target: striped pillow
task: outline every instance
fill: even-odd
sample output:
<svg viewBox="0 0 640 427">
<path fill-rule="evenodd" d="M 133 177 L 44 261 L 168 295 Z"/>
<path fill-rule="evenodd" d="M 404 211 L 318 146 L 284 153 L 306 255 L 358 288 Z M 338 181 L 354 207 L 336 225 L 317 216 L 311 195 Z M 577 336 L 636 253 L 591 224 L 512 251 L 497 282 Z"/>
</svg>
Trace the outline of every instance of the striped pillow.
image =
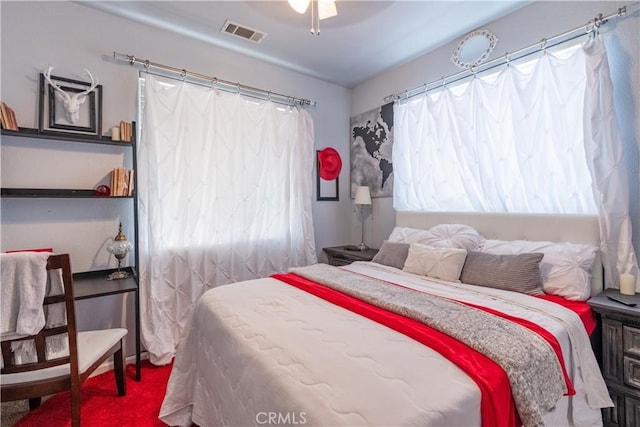
<svg viewBox="0 0 640 427">
<path fill-rule="evenodd" d="M 533 295 L 543 295 L 540 270 L 540 262 L 545 254 L 539 253 L 527 253 L 511 255 L 490 254 L 481 252 L 469 251 L 459 281 L 468 284 L 496 288 Z"/>
</svg>

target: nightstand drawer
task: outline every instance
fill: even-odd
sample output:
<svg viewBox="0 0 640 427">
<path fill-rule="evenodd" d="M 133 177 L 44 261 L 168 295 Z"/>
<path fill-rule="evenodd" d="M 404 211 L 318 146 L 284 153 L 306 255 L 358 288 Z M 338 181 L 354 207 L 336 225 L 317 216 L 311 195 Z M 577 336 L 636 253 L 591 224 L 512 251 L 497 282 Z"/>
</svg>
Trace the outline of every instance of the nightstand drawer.
<svg viewBox="0 0 640 427">
<path fill-rule="evenodd" d="M 627 396 L 625 399 L 625 408 L 626 426 L 636 426 L 640 425 L 640 400 Z"/>
<path fill-rule="evenodd" d="M 640 360 L 625 356 L 623 361 L 624 367 L 623 371 L 624 373 L 624 383 L 629 386 L 640 390 Z"/>
<path fill-rule="evenodd" d="M 624 352 L 633 355 L 640 357 L 640 329 L 631 326 L 623 325 L 623 334 Z"/>
<path fill-rule="evenodd" d="M 640 425 L 640 400 L 628 396 L 624 398 L 625 415 L 626 421 L 626 425 L 631 426 L 635 426 Z"/>
</svg>

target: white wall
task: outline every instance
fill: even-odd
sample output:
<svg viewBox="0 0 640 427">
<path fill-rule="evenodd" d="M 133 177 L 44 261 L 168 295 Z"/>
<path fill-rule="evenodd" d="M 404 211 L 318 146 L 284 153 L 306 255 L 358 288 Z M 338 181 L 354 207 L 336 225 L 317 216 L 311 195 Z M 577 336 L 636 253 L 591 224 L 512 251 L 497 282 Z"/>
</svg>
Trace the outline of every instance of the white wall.
<svg viewBox="0 0 640 427">
<path fill-rule="evenodd" d="M 629 171 L 630 209 L 636 253 L 640 252 L 640 75 L 640 2 L 600 1 L 571 1 L 567 2 L 544 1 L 537 2 L 484 26 L 493 32 L 500 40 L 490 60 L 565 31 L 585 24 L 600 13 L 606 16 L 617 11 L 619 7 L 627 5 L 628 14 L 625 18 L 612 20 L 599 31 L 607 47 L 615 92 L 616 109 L 621 130 L 625 152 L 624 157 Z M 456 40 L 407 64 L 395 68 L 363 83 L 353 89 L 351 109 L 351 117 L 384 104 L 384 97 L 423 85 L 459 71 L 449 59 L 458 44 Z M 365 226 L 366 240 L 372 246 L 379 246 L 393 228 L 395 217 L 391 198 L 378 198 L 373 200 L 373 223 Z M 352 216 L 352 240 L 359 240 L 360 226 L 358 216 Z"/>
<path fill-rule="evenodd" d="M 308 109 L 314 120 L 316 149 L 333 146 L 348 160 L 350 90 L 216 47 L 151 27 L 132 22 L 82 5 L 65 1 L 42 2 L 1 1 L 1 36 L 0 99 L 14 109 L 21 127 L 37 127 L 37 77 L 50 64 L 56 66 L 54 75 L 86 80 L 83 69 L 88 68 L 103 86 L 103 130 L 125 120 L 136 120 L 137 70 L 127 64 L 115 62 L 111 56 L 114 51 L 264 89 L 317 101 L 318 107 Z M 127 212 L 126 202 L 115 200 L 45 200 L 3 199 L 0 250 L 33 247 L 52 246 L 58 252 L 70 252 L 75 272 L 112 267 L 116 265 L 105 249 L 105 243 L 116 234 L 119 220 L 124 222 L 126 234 L 132 239 L 131 216 L 120 217 L 118 212 Z M 77 188 L 81 185 L 91 189 L 113 168 L 124 160 L 119 149 L 78 144 L 64 145 L 39 141 L 25 149 L 23 142 L 7 138 L 3 140 L 2 186 L 17 186 Z M 313 202 L 317 254 L 324 246 L 340 244 L 349 233 L 348 168 L 343 168 L 338 202 Z M 118 306 L 124 304 L 120 298 L 80 301 L 78 309 L 81 328 L 99 327 L 119 322 Z M 133 324 L 128 321 L 129 330 L 133 331 Z M 50 231 L 53 224 L 58 231 Z"/>
</svg>

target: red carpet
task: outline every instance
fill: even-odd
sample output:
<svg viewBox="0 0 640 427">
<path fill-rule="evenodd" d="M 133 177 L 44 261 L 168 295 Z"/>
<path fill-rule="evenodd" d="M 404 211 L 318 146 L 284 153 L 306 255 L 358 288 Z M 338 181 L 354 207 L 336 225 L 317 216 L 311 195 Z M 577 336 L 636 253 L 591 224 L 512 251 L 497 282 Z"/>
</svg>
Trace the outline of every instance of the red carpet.
<svg viewBox="0 0 640 427">
<path fill-rule="evenodd" d="M 127 365 L 127 394 L 121 397 L 117 396 L 114 374 L 110 371 L 86 380 L 81 387 L 81 425 L 91 427 L 144 427 L 167 426 L 157 418 L 166 389 L 166 386 L 171 369 L 171 365 L 161 367 L 153 366 L 147 361 L 142 362 L 142 381 L 138 382 L 134 380 L 135 365 Z M 14 427 L 62 427 L 71 425 L 70 414 L 70 393 L 64 392 L 53 396 L 47 400 L 39 407 L 20 420 Z"/>
</svg>

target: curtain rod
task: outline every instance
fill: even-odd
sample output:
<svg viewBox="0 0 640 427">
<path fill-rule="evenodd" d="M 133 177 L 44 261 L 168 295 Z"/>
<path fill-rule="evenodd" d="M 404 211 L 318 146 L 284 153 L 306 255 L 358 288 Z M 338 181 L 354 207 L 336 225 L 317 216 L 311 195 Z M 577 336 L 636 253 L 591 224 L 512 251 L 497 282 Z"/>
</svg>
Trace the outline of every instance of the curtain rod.
<svg viewBox="0 0 640 427">
<path fill-rule="evenodd" d="M 290 96 L 245 85 L 239 83 L 226 80 L 189 71 L 185 69 L 181 69 L 145 60 L 140 59 L 132 55 L 118 53 L 114 51 L 113 56 L 114 60 L 123 60 L 127 62 L 131 65 L 138 64 L 142 65 L 146 70 L 151 67 L 179 74 L 184 78 L 189 77 L 207 81 L 214 86 L 218 86 L 222 90 L 239 93 L 242 91 L 249 95 L 288 105 L 295 105 L 316 107 L 318 102 L 307 99 Z"/>
<path fill-rule="evenodd" d="M 508 52 L 503 56 L 487 62 L 476 67 L 472 67 L 449 75 L 425 84 L 406 90 L 402 93 L 389 95 L 383 98 L 385 103 L 407 99 L 420 95 L 441 86 L 474 76 L 478 73 L 486 71 L 507 63 L 512 60 L 517 60 L 539 51 L 574 39 L 594 32 L 602 25 L 607 23 L 610 19 L 626 15 L 626 6 L 622 6 L 617 12 L 605 17 L 600 13 L 594 19 L 589 21 L 584 25 L 572 29 L 548 38 L 543 38 L 540 42 L 534 43 L 510 53 Z M 584 34 L 579 34 L 565 40 L 560 41 L 553 45 L 549 45 L 549 43 L 568 36 L 579 31 L 584 31 Z M 523 53 L 532 49 L 536 49 L 525 54 Z M 428 87 L 432 85 L 438 86 Z"/>
</svg>

